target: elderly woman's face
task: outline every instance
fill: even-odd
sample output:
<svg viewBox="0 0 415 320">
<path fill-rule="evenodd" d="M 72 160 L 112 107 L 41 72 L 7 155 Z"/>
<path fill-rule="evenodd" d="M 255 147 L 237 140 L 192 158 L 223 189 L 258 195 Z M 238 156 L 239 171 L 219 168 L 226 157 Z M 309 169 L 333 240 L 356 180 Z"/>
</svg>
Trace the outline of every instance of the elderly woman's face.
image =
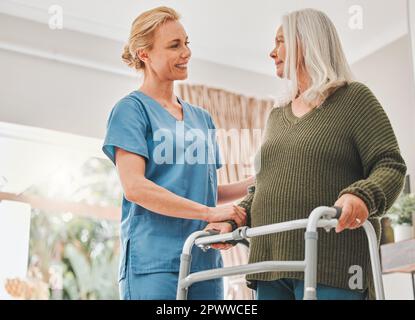
<svg viewBox="0 0 415 320">
<path fill-rule="evenodd" d="M 276 72 L 278 77 L 283 78 L 284 74 L 284 64 L 286 56 L 286 50 L 284 40 L 284 36 L 282 26 L 278 28 L 275 40 L 275 48 L 271 51 L 270 56 L 275 62 L 276 68 Z"/>
</svg>

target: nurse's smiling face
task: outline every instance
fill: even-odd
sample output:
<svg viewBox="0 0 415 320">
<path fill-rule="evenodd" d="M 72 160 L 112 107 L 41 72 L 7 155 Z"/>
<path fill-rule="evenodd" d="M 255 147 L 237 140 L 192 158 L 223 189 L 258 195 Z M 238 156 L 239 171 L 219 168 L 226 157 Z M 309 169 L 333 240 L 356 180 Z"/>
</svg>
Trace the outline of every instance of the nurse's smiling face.
<svg viewBox="0 0 415 320">
<path fill-rule="evenodd" d="M 188 46 L 188 37 L 182 25 L 179 21 L 174 21 L 170 20 L 161 25 L 155 32 L 153 44 L 151 50 L 143 50 L 139 52 L 140 59 L 144 61 L 146 66 L 145 71 L 146 76 L 154 76 L 163 81 L 167 81 L 182 80 L 186 79 L 188 75 L 187 66 L 191 56 L 191 51 Z"/>
</svg>

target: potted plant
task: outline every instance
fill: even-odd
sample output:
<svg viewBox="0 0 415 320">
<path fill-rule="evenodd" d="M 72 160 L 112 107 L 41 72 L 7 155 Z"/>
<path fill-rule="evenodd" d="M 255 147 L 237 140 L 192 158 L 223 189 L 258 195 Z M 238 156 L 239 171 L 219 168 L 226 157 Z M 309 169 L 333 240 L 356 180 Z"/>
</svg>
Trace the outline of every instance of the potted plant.
<svg viewBox="0 0 415 320">
<path fill-rule="evenodd" d="M 388 215 L 391 219 L 394 227 L 394 232 L 395 242 L 396 242 L 413 238 L 413 230 L 412 225 L 413 223 L 412 218 L 412 214 L 415 213 L 415 195 L 411 193 L 401 194 L 396 201 L 389 210 Z"/>
</svg>

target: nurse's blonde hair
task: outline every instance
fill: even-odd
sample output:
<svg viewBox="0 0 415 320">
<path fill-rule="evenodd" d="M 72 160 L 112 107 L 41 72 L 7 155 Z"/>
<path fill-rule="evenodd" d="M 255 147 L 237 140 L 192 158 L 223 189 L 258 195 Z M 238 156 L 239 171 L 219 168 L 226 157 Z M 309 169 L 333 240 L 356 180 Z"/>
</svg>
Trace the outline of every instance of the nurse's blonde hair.
<svg viewBox="0 0 415 320">
<path fill-rule="evenodd" d="M 172 8 L 162 6 L 144 12 L 135 19 L 132 24 L 128 43 L 125 46 L 122 55 L 122 59 L 128 66 L 133 68 L 138 71 L 143 70 L 145 66 L 143 61 L 140 60 L 138 56 L 138 50 L 151 49 L 154 42 L 154 34 L 157 28 L 168 21 L 176 21 L 180 19 L 180 15 Z"/>
<path fill-rule="evenodd" d="M 284 71 L 284 76 L 292 81 L 293 90 L 292 95 L 293 100 L 298 93 L 298 80 L 297 71 L 299 58 L 298 55 L 298 46 L 302 47 L 304 65 L 306 70 L 311 79 L 311 83 L 307 90 L 303 92 L 303 100 L 307 103 L 311 103 L 315 101 L 324 101 L 331 92 L 336 88 L 353 81 L 353 76 L 349 65 L 344 54 L 338 34 L 334 25 L 327 15 L 320 11 L 313 9 L 302 9 L 304 10 L 295 11 L 283 16 L 283 30 L 285 41 L 286 51 L 286 55 Z"/>
</svg>

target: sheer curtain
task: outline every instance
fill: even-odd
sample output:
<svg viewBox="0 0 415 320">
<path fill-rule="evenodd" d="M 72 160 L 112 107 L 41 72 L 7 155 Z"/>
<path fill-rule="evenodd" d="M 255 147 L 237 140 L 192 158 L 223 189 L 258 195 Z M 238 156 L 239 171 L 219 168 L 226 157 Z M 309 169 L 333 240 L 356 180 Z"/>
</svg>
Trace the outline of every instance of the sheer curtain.
<svg viewBox="0 0 415 320">
<path fill-rule="evenodd" d="M 233 183 L 246 178 L 254 174 L 253 163 L 253 158 L 260 146 L 262 133 L 269 113 L 275 103 L 271 100 L 262 100 L 233 93 L 220 89 L 211 88 L 201 85 L 179 84 L 178 93 L 181 98 L 190 103 L 205 108 L 211 115 L 218 130 L 218 139 L 221 151 L 223 166 L 218 172 L 219 184 Z M 235 299 L 248 300 L 253 298 L 253 292 L 246 286 L 245 276 L 225 277 L 225 299 Z M 242 245 L 238 245 L 228 250 L 221 251 L 225 266 L 239 265 L 248 263 L 248 257 L 249 249 Z"/>
</svg>

